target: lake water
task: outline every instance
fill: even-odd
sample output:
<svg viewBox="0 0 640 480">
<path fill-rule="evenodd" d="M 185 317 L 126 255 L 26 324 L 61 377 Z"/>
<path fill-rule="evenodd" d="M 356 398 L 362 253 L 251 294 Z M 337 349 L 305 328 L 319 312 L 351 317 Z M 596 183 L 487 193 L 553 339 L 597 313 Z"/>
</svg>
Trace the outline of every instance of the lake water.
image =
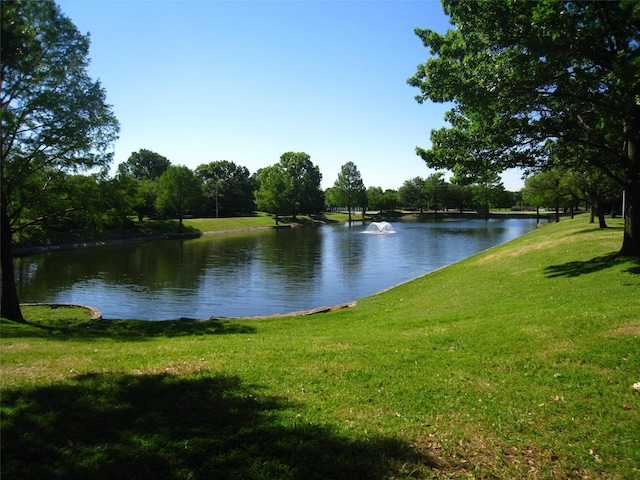
<svg viewBox="0 0 640 480">
<path fill-rule="evenodd" d="M 391 222 L 396 233 L 375 235 L 364 234 L 367 225 L 333 225 L 287 229 L 279 229 L 206 236 L 188 240 L 167 240 L 36 254 L 16 259 L 16 281 L 21 302 L 48 302 L 92 305 L 101 311 L 105 319 L 132 318 L 154 320 L 265 315 L 302 310 L 353 301 L 422 275 L 524 234 L 536 228 L 535 219 L 506 219 L 474 220 L 417 222 L 407 221 Z"/>
</svg>

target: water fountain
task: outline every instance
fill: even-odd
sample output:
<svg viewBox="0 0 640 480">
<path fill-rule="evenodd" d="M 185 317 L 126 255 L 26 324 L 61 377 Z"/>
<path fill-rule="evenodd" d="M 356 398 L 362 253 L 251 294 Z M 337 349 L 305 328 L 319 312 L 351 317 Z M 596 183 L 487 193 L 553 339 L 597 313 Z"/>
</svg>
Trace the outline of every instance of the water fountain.
<svg viewBox="0 0 640 480">
<path fill-rule="evenodd" d="M 389 222 L 384 221 L 380 222 L 372 222 L 363 233 L 370 234 L 389 234 L 396 233 L 392 226 Z"/>
</svg>

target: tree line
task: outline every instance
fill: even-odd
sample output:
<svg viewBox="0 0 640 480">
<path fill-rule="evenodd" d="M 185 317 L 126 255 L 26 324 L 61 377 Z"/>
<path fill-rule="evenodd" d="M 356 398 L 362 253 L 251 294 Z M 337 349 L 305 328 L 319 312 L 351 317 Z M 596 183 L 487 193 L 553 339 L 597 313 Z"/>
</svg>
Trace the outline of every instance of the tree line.
<svg viewBox="0 0 640 480">
<path fill-rule="evenodd" d="M 448 209 L 463 210 L 476 209 L 488 202 L 487 207 L 510 208 L 519 201 L 517 192 L 507 192 L 501 184 L 493 185 L 487 194 L 484 187 L 476 185 L 459 185 L 444 181 L 444 172 L 438 172 L 426 178 L 418 177 L 408 180 L 397 190 L 366 186 L 356 165 L 352 161 L 343 165 L 333 186 L 323 191 L 320 184 L 323 175 L 306 152 L 285 152 L 279 162 L 252 173 L 245 167 L 225 159 L 199 165 L 195 169 L 173 164 L 164 155 L 143 148 L 118 166 L 115 175 L 111 176 L 104 170 L 90 174 L 58 174 L 55 183 L 55 194 L 30 202 L 29 208 L 23 211 L 19 222 L 14 223 L 14 233 L 26 238 L 36 236 L 39 231 L 83 229 L 89 231 L 99 231 L 128 228 L 134 220 L 178 218 L 181 231 L 182 220 L 187 216 L 223 217 L 249 215 L 258 210 L 273 214 L 277 225 L 281 216 L 295 217 L 302 214 L 316 214 L 326 210 L 345 209 L 349 212 L 372 210 L 382 212 L 406 209 L 422 212 Z"/>
</svg>

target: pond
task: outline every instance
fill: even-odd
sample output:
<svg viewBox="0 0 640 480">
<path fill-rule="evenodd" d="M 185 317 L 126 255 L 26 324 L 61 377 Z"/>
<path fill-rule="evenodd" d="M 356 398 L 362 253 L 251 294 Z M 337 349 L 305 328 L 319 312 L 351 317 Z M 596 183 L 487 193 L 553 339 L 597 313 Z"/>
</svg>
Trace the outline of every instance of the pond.
<svg viewBox="0 0 640 480">
<path fill-rule="evenodd" d="M 288 228 L 204 236 L 188 240 L 166 240 L 43 253 L 16 258 L 16 281 L 21 302 L 48 302 L 92 305 L 100 309 L 105 319 L 132 318 L 154 320 L 265 315 L 303 310 L 353 301 L 417 277 L 524 234 L 536 228 L 536 219 L 495 219 L 487 220 L 466 219 L 457 221 L 392 221 L 393 233 L 365 234 L 368 225 L 327 225 L 319 227 Z"/>
</svg>

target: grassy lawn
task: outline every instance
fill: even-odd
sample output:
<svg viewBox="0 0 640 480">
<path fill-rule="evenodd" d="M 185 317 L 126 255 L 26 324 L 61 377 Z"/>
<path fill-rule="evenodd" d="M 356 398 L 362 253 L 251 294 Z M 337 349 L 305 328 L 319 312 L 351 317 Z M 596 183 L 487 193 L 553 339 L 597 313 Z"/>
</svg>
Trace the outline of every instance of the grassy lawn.
<svg viewBox="0 0 640 480">
<path fill-rule="evenodd" d="M 262 212 L 258 212 L 255 216 L 249 217 L 205 218 L 185 219 L 184 224 L 186 227 L 197 231 L 204 232 L 225 231 L 261 227 L 271 227 L 275 226 L 275 217 L 269 214 Z M 326 213 L 316 216 L 299 216 L 295 219 L 288 217 L 279 217 L 279 225 L 291 225 L 295 224 L 304 225 L 308 225 L 316 223 L 329 223 L 343 221 L 347 220 L 348 215 L 339 213 Z"/>
<path fill-rule="evenodd" d="M 355 307 L 313 316 L 203 322 L 94 321 L 24 308 L 31 326 L 2 321 L 0 348 L 2 372 L 2 478 L 51 478 L 230 479 L 551 478 L 629 479 L 640 477 L 640 392 L 632 387 L 640 378 L 640 260 L 615 257 L 623 236 L 621 220 L 609 220 L 611 228 L 600 231 L 583 216 L 554 224 L 383 293 L 360 300 Z"/>
</svg>

